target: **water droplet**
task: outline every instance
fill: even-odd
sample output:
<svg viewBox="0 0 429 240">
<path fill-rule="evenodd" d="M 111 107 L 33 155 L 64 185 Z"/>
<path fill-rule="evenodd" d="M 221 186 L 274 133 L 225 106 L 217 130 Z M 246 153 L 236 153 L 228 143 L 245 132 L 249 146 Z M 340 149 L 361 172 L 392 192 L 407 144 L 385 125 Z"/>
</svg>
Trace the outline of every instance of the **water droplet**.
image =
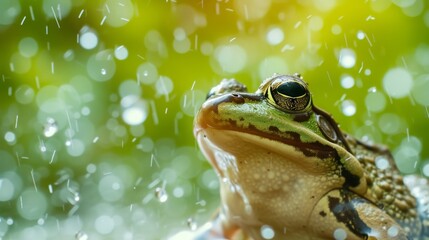
<svg viewBox="0 0 429 240">
<path fill-rule="evenodd" d="M 85 143 L 79 139 L 75 139 L 67 141 L 66 140 L 67 152 L 70 156 L 77 157 L 81 156 L 85 151 Z"/>
<path fill-rule="evenodd" d="M 26 85 L 22 85 L 16 90 L 15 94 L 15 98 L 17 101 L 18 102 L 22 104 L 28 104 L 32 102 L 35 96 L 35 91 L 30 86 Z"/>
<path fill-rule="evenodd" d="M 426 175 L 424 176 L 429 177 L 429 162 L 426 162 L 423 167 L 422 170 L 423 175 Z"/>
<path fill-rule="evenodd" d="M 392 113 L 384 113 L 379 117 L 378 122 L 380 129 L 383 133 L 390 134 L 396 134 L 400 132 L 402 130 L 404 130 L 404 123 L 402 119 L 397 115 Z"/>
<path fill-rule="evenodd" d="M 9 229 L 9 227 L 5 219 L 1 217 L 0 218 L 0 238 L 5 236 Z"/>
<path fill-rule="evenodd" d="M 112 202 L 119 200 L 123 197 L 125 190 L 123 182 L 123 180 L 117 176 L 112 174 L 104 176 L 103 176 L 100 181 L 98 186 L 98 190 L 101 196 L 105 201 Z"/>
<path fill-rule="evenodd" d="M 318 16 L 312 16 L 309 20 L 309 24 L 308 22 L 309 28 L 313 31 L 320 31 L 323 27 L 323 25 L 324 23 L 322 18 Z"/>
<path fill-rule="evenodd" d="M 37 53 L 38 49 L 38 45 L 36 41 L 34 38 L 28 37 L 21 39 L 18 46 L 20 54 L 26 57 L 32 57 Z"/>
<path fill-rule="evenodd" d="M 155 82 L 158 78 L 158 71 L 155 65 L 149 62 L 148 62 L 141 64 L 137 69 L 137 78 L 138 82 L 140 82 L 144 84 L 151 84 Z"/>
<path fill-rule="evenodd" d="M 98 43 L 98 37 L 94 31 L 95 30 L 93 30 L 86 26 L 84 26 L 81 30 L 79 39 L 79 43 L 82 47 L 83 48 L 88 50 L 92 49 L 96 47 Z"/>
<path fill-rule="evenodd" d="M 76 233 L 75 238 L 77 240 L 87 240 L 89 239 L 88 235 L 84 232 L 82 231 L 80 231 Z"/>
<path fill-rule="evenodd" d="M 334 35 L 338 35 L 341 34 L 342 30 L 341 26 L 337 24 L 336 24 L 332 26 L 331 31 Z"/>
<path fill-rule="evenodd" d="M 284 39 L 284 33 L 282 29 L 278 27 L 271 27 L 273 28 L 269 29 L 266 35 L 266 38 L 267 42 L 271 45 L 277 45 L 281 43 Z"/>
<path fill-rule="evenodd" d="M 116 47 L 114 51 L 114 53 L 115 57 L 119 60 L 125 60 L 128 56 L 128 50 L 125 46 L 121 45 L 121 46 Z"/>
<path fill-rule="evenodd" d="M 105 3 L 106 6 L 112 6 L 110 7 L 103 7 L 103 16 L 108 16 L 105 20 L 105 22 L 109 25 L 113 27 L 120 27 L 125 25 L 133 18 L 135 11 L 136 13 L 135 7 L 133 1 L 127 0 L 106 0 Z"/>
<path fill-rule="evenodd" d="M 90 77 L 95 80 L 98 81 L 107 81 L 111 79 L 115 73 L 116 71 L 116 66 L 115 59 L 112 54 L 111 50 L 105 50 L 97 53 L 93 55 L 88 59 L 87 64 L 87 71 Z"/>
<path fill-rule="evenodd" d="M 8 218 L 6 221 L 6 223 L 10 226 L 14 224 L 14 220 L 12 218 Z"/>
<path fill-rule="evenodd" d="M 387 233 L 389 237 L 396 237 L 398 235 L 399 231 L 398 227 L 394 226 L 392 226 L 388 229 Z"/>
<path fill-rule="evenodd" d="M 271 226 L 267 225 L 263 225 L 260 229 L 260 233 L 263 239 L 273 239 L 275 235 L 275 232 Z"/>
<path fill-rule="evenodd" d="M 419 104 L 425 106 L 429 106 L 429 93 L 428 95 L 429 89 L 429 75 L 425 75 L 418 76 L 416 80 L 415 79 L 414 85 L 411 92 L 413 97 L 416 101 Z"/>
<path fill-rule="evenodd" d="M 355 83 L 355 81 L 353 77 L 347 74 L 341 76 L 341 86 L 346 89 L 349 89 L 353 87 Z"/>
<path fill-rule="evenodd" d="M 97 232 L 104 235 L 109 234 L 113 231 L 115 226 L 115 222 L 113 218 L 109 216 L 105 215 L 101 215 L 103 216 L 99 216 L 95 221 L 94 226 Z"/>
<path fill-rule="evenodd" d="M 401 98 L 407 96 L 410 92 L 412 88 L 413 84 L 413 78 L 409 72 L 406 69 L 397 67 L 399 68 L 394 68 L 387 71 L 383 78 L 383 86 L 388 95 L 392 97 L 393 98 Z"/>
<path fill-rule="evenodd" d="M 355 103 L 351 100 L 344 100 L 341 104 L 341 109 L 344 115 L 347 116 L 353 116 L 356 112 L 356 107 Z"/>
<path fill-rule="evenodd" d="M 357 33 L 357 37 L 359 40 L 363 40 L 365 37 L 365 32 L 362 31 L 358 31 Z"/>
<path fill-rule="evenodd" d="M 380 112 L 384 110 L 386 106 L 386 99 L 383 93 L 379 92 L 376 91 L 374 87 L 374 90 L 371 90 L 370 88 L 369 92 L 365 98 L 365 104 L 368 110 L 372 112 Z"/>
<path fill-rule="evenodd" d="M 45 223 L 45 219 L 44 218 L 40 218 L 37 220 L 37 224 L 39 225 L 43 225 Z"/>
<path fill-rule="evenodd" d="M 6 178 L 0 178 L 0 201 L 8 201 L 12 199 L 14 195 L 16 190 L 14 185 L 12 181 L 10 179 Z"/>
<path fill-rule="evenodd" d="M 417 150 L 406 145 L 402 145 L 393 151 L 395 152 L 393 153 L 396 164 L 400 171 L 407 174 L 414 173 L 416 170 L 416 165 L 419 161 L 420 160 L 419 153 Z"/>
<path fill-rule="evenodd" d="M 188 38 L 184 38 L 186 39 L 180 40 L 175 39 L 173 43 L 173 47 L 175 51 L 182 54 L 188 52 L 190 50 L 191 44 L 190 40 Z"/>
<path fill-rule="evenodd" d="M 86 171 L 91 174 L 96 172 L 97 168 L 97 167 L 96 165 L 91 163 L 92 164 L 88 164 L 86 168 Z"/>
<path fill-rule="evenodd" d="M 337 228 L 334 232 L 333 235 L 334 239 L 337 240 L 345 240 L 347 236 L 347 232 L 345 230 L 341 228 Z"/>
<path fill-rule="evenodd" d="M 133 126 L 142 124 L 147 118 L 148 114 L 148 106 L 147 102 L 142 100 L 138 97 L 133 95 L 128 95 L 121 99 L 121 105 L 124 109 L 122 113 L 122 118 L 124 121 L 126 123 Z"/>
<path fill-rule="evenodd" d="M 10 144 L 14 144 L 16 140 L 16 135 L 12 132 L 9 131 L 5 133 L 4 139 Z"/>
<path fill-rule="evenodd" d="M 195 231 L 196 230 L 198 226 L 194 218 L 191 217 L 187 219 L 187 224 L 191 231 Z"/>
<path fill-rule="evenodd" d="M 20 197 L 18 199 L 16 204 L 19 215 L 25 219 L 30 220 L 35 220 L 40 218 L 43 217 L 46 212 L 48 205 L 47 200 L 43 193 L 32 188 L 30 188 L 21 193 Z"/>
<path fill-rule="evenodd" d="M 168 195 L 165 189 L 160 187 L 157 187 L 155 190 L 155 195 L 159 202 L 163 203 L 167 201 L 168 199 Z"/>
<path fill-rule="evenodd" d="M 349 48 L 344 48 L 340 50 L 339 57 L 339 62 L 341 66 L 348 69 L 354 67 L 356 62 L 356 56 L 355 51 Z"/>
<path fill-rule="evenodd" d="M 382 170 L 384 170 L 390 167 L 390 164 L 388 160 L 385 156 L 377 156 L 375 159 L 375 161 L 376 167 Z"/>
<path fill-rule="evenodd" d="M 174 87 L 173 82 L 169 77 L 164 76 L 160 76 L 158 80 L 155 85 L 156 90 L 158 95 L 169 95 L 172 91 Z"/>
<path fill-rule="evenodd" d="M 48 118 L 45 123 L 43 133 L 45 137 L 50 137 L 54 136 L 57 132 L 58 131 L 58 127 L 56 122 L 55 119 L 51 118 Z"/>
</svg>

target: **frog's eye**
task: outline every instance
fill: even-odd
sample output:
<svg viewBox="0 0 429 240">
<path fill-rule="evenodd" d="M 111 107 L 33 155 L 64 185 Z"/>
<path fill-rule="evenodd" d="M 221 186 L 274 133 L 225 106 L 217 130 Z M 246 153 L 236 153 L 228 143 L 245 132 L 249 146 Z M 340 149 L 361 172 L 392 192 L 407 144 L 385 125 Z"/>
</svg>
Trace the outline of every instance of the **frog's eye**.
<svg viewBox="0 0 429 240">
<path fill-rule="evenodd" d="M 287 79 L 277 79 L 273 81 L 268 88 L 266 92 L 266 96 L 269 102 L 274 105 L 286 111 L 291 112 L 301 112 L 306 110 L 311 104 L 311 97 L 307 87 L 305 83 L 301 79 L 289 78 Z"/>
</svg>

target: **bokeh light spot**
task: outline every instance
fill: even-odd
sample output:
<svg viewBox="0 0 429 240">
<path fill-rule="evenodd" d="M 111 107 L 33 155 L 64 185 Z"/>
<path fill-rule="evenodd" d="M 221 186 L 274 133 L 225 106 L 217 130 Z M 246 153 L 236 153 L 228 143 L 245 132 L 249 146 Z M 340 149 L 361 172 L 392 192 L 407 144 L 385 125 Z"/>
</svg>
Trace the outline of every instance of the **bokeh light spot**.
<svg viewBox="0 0 429 240">
<path fill-rule="evenodd" d="M 238 72 L 244 68 L 247 61 L 247 56 L 246 52 L 243 47 L 233 44 L 231 45 L 222 45 L 216 48 L 215 51 L 215 57 L 219 64 L 222 71 L 224 71 L 228 73 L 234 73 Z"/>
<path fill-rule="evenodd" d="M 35 91 L 28 85 L 24 85 L 26 84 L 22 85 L 16 90 L 15 97 L 16 101 L 22 104 L 28 104 L 32 102 L 35 96 Z"/>
<path fill-rule="evenodd" d="M 25 57 L 32 57 L 37 53 L 38 49 L 38 44 L 36 40 L 33 40 L 35 39 L 31 37 L 28 37 L 21 39 L 18 46 L 20 54 L 24 56 Z"/>
<path fill-rule="evenodd" d="M 262 60 L 262 61 L 259 65 L 259 75 L 260 79 L 264 79 L 271 76 L 275 73 L 287 73 L 288 71 L 288 67 L 284 59 L 278 56 L 270 56 L 266 58 Z"/>
<path fill-rule="evenodd" d="M 4 136 L 4 138 L 6 141 L 7 142 L 10 144 L 14 144 L 16 141 L 16 137 L 15 133 L 11 132 L 12 131 L 7 131 Z"/>
<path fill-rule="evenodd" d="M 109 234 L 114 230 L 115 224 L 115 222 L 113 218 L 109 216 L 105 215 L 101 215 L 95 220 L 94 225 L 95 228 L 98 233 L 105 235 Z"/>
<path fill-rule="evenodd" d="M 116 71 L 116 64 L 114 60 L 113 56 L 109 50 L 105 50 L 97 53 L 91 56 L 88 60 L 87 65 L 87 69 L 89 76 L 93 79 L 97 81 L 106 81 L 111 79 L 115 73 Z"/>
<path fill-rule="evenodd" d="M 412 88 L 413 84 L 413 79 L 411 75 L 406 69 L 398 67 L 399 68 L 393 68 L 387 71 L 383 78 L 383 87 L 387 94 L 393 98 L 401 98 L 407 96 L 410 92 Z"/>
<path fill-rule="evenodd" d="M 343 102 L 342 100 L 341 107 L 342 113 L 346 116 L 351 116 L 355 115 L 357 109 L 356 108 L 356 104 L 351 100 L 344 100 Z"/>
<path fill-rule="evenodd" d="M 416 102 L 424 106 L 429 106 L 429 75 L 424 74 L 416 78 L 416 79 L 412 88 L 411 93 Z"/>
<path fill-rule="evenodd" d="M 24 56 L 17 52 L 12 55 L 10 59 L 10 68 L 12 72 L 15 72 L 21 74 L 27 73 L 30 69 L 32 65 L 31 60 L 30 58 Z"/>
<path fill-rule="evenodd" d="M 106 0 L 105 6 L 103 9 L 103 13 L 105 17 L 106 15 L 106 23 L 111 26 L 114 27 L 121 27 L 125 25 L 131 20 L 134 15 L 134 6 L 131 0 Z"/>
<path fill-rule="evenodd" d="M 142 90 L 138 84 L 135 80 L 126 80 L 121 83 L 119 87 L 119 94 L 121 97 L 125 97 L 129 95 L 140 96 L 142 92 Z"/>
<path fill-rule="evenodd" d="M 341 86 L 346 89 L 350 89 L 351 88 L 355 85 L 355 81 L 353 77 L 351 75 L 345 74 L 346 75 L 342 75 L 340 80 L 341 82 Z"/>
<path fill-rule="evenodd" d="M 404 125 L 401 118 L 397 115 L 392 113 L 385 113 L 380 116 L 378 123 L 379 127 L 380 127 L 381 131 L 387 134 L 396 134 L 400 132 L 400 131 L 404 131 L 405 133 L 405 129 L 403 129 L 403 125 Z"/>
<path fill-rule="evenodd" d="M 263 239 L 273 239 L 275 235 L 275 233 L 272 227 L 267 225 L 263 225 L 260 230 L 260 233 Z"/>
<path fill-rule="evenodd" d="M 374 92 L 370 92 L 366 95 L 365 100 L 365 104 L 368 110 L 372 112 L 380 112 L 384 110 L 386 106 L 386 99 L 383 93 L 379 92 L 380 91 L 376 91 Z"/>
<path fill-rule="evenodd" d="M 15 191 L 15 187 L 13 183 L 10 179 L 6 178 L 0 178 L 0 201 L 7 201 L 11 200 L 14 195 Z"/>
<path fill-rule="evenodd" d="M 36 220 L 42 217 L 45 213 L 47 209 L 47 202 L 46 198 L 43 193 L 34 189 L 28 189 L 24 191 L 23 191 L 18 199 L 16 204 L 18 213 L 24 218 L 28 220 Z"/>
<path fill-rule="evenodd" d="M 270 8 L 271 4 L 271 0 L 260 1 L 258 0 L 235 0 L 234 3 L 235 11 L 244 19 L 248 21 L 254 21 L 259 19 L 265 16 Z"/>
<path fill-rule="evenodd" d="M 19 0 L 2 0 L 4 1 L 0 1 L 0 25 L 9 25 L 13 23 L 18 15 L 19 15 L 21 11 L 21 7 L 20 2 Z"/>
<path fill-rule="evenodd" d="M 71 0 L 43 0 L 43 11 L 45 15 L 46 16 L 50 18 L 55 18 L 58 23 L 62 18 L 67 16 L 70 12 L 72 7 L 72 3 Z"/>
<path fill-rule="evenodd" d="M 269 29 L 266 35 L 266 38 L 267 42 L 271 45 L 277 45 L 281 43 L 284 39 L 284 33 L 282 29 L 278 27 L 271 27 L 273 28 Z"/>
<path fill-rule="evenodd" d="M 121 45 L 117 47 L 116 47 L 114 51 L 114 53 L 115 57 L 119 60 L 125 60 L 128 56 L 128 50 L 125 46 Z"/>
<path fill-rule="evenodd" d="M 335 240 L 345 240 L 347 237 L 347 233 L 344 229 L 340 228 L 338 228 L 334 230 L 333 236 Z"/>
<path fill-rule="evenodd" d="M 320 31 L 323 27 L 323 19 L 321 17 L 317 16 L 312 16 L 309 20 L 309 28 L 313 31 Z"/>
<path fill-rule="evenodd" d="M 340 50 L 339 55 L 339 62 L 341 66 L 347 69 L 354 67 L 356 62 L 356 54 L 354 50 L 348 48 L 344 48 Z"/>
<path fill-rule="evenodd" d="M 98 37 L 95 32 L 94 32 L 87 27 L 83 27 L 81 31 L 79 39 L 79 43 L 82 47 L 83 48 L 88 50 L 92 49 L 96 47 L 98 43 Z"/>
<path fill-rule="evenodd" d="M 157 67 L 153 64 L 149 62 L 145 62 L 138 66 L 137 71 L 137 78 L 138 82 L 140 82 L 144 84 L 151 84 L 158 80 L 158 72 Z"/>
<path fill-rule="evenodd" d="M 85 149 L 85 145 L 81 140 L 77 139 L 72 139 L 68 145 L 67 147 L 67 151 L 70 156 L 76 157 L 80 156 L 84 153 Z"/>
<path fill-rule="evenodd" d="M 110 174 L 102 177 L 98 185 L 98 190 L 100 195 L 105 201 L 112 202 L 117 201 L 123 197 L 125 189 L 124 188 L 122 180 L 118 177 L 112 174 Z"/>
</svg>

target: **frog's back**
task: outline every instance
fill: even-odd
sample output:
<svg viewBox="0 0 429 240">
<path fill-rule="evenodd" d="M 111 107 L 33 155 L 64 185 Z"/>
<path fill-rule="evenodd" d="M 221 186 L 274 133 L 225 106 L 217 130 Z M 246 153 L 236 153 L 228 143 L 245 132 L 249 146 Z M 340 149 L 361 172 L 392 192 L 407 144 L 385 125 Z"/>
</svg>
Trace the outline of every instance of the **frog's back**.
<svg viewBox="0 0 429 240">
<path fill-rule="evenodd" d="M 429 239 L 429 185 L 427 179 L 419 176 L 413 175 L 402 177 L 389 150 L 383 147 L 364 143 L 349 136 L 346 136 L 347 141 L 354 154 L 365 170 L 366 179 L 368 186 L 367 197 L 394 219 L 406 230 L 413 239 Z"/>
</svg>

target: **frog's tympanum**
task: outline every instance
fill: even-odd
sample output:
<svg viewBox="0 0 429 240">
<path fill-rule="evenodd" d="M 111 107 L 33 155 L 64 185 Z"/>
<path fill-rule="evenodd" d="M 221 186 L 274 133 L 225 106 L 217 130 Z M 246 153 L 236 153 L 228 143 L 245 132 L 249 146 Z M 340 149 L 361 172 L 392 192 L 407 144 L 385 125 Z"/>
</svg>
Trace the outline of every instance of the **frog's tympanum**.
<svg viewBox="0 0 429 240">
<path fill-rule="evenodd" d="M 416 176 L 401 177 L 391 154 L 386 148 L 365 143 L 341 131 L 337 124 L 329 114 L 314 106 L 307 84 L 299 74 L 294 75 L 276 75 L 264 81 L 255 93 L 248 93 L 245 86 L 234 80 L 224 80 L 209 93 L 207 101 L 203 104 L 195 120 L 195 135 L 199 145 L 217 173 L 220 181 L 221 208 L 216 218 L 194 233 L 194 239 L 414 239 L 429 239 L 429 188 L 425 178 Z"/>
</svg>

